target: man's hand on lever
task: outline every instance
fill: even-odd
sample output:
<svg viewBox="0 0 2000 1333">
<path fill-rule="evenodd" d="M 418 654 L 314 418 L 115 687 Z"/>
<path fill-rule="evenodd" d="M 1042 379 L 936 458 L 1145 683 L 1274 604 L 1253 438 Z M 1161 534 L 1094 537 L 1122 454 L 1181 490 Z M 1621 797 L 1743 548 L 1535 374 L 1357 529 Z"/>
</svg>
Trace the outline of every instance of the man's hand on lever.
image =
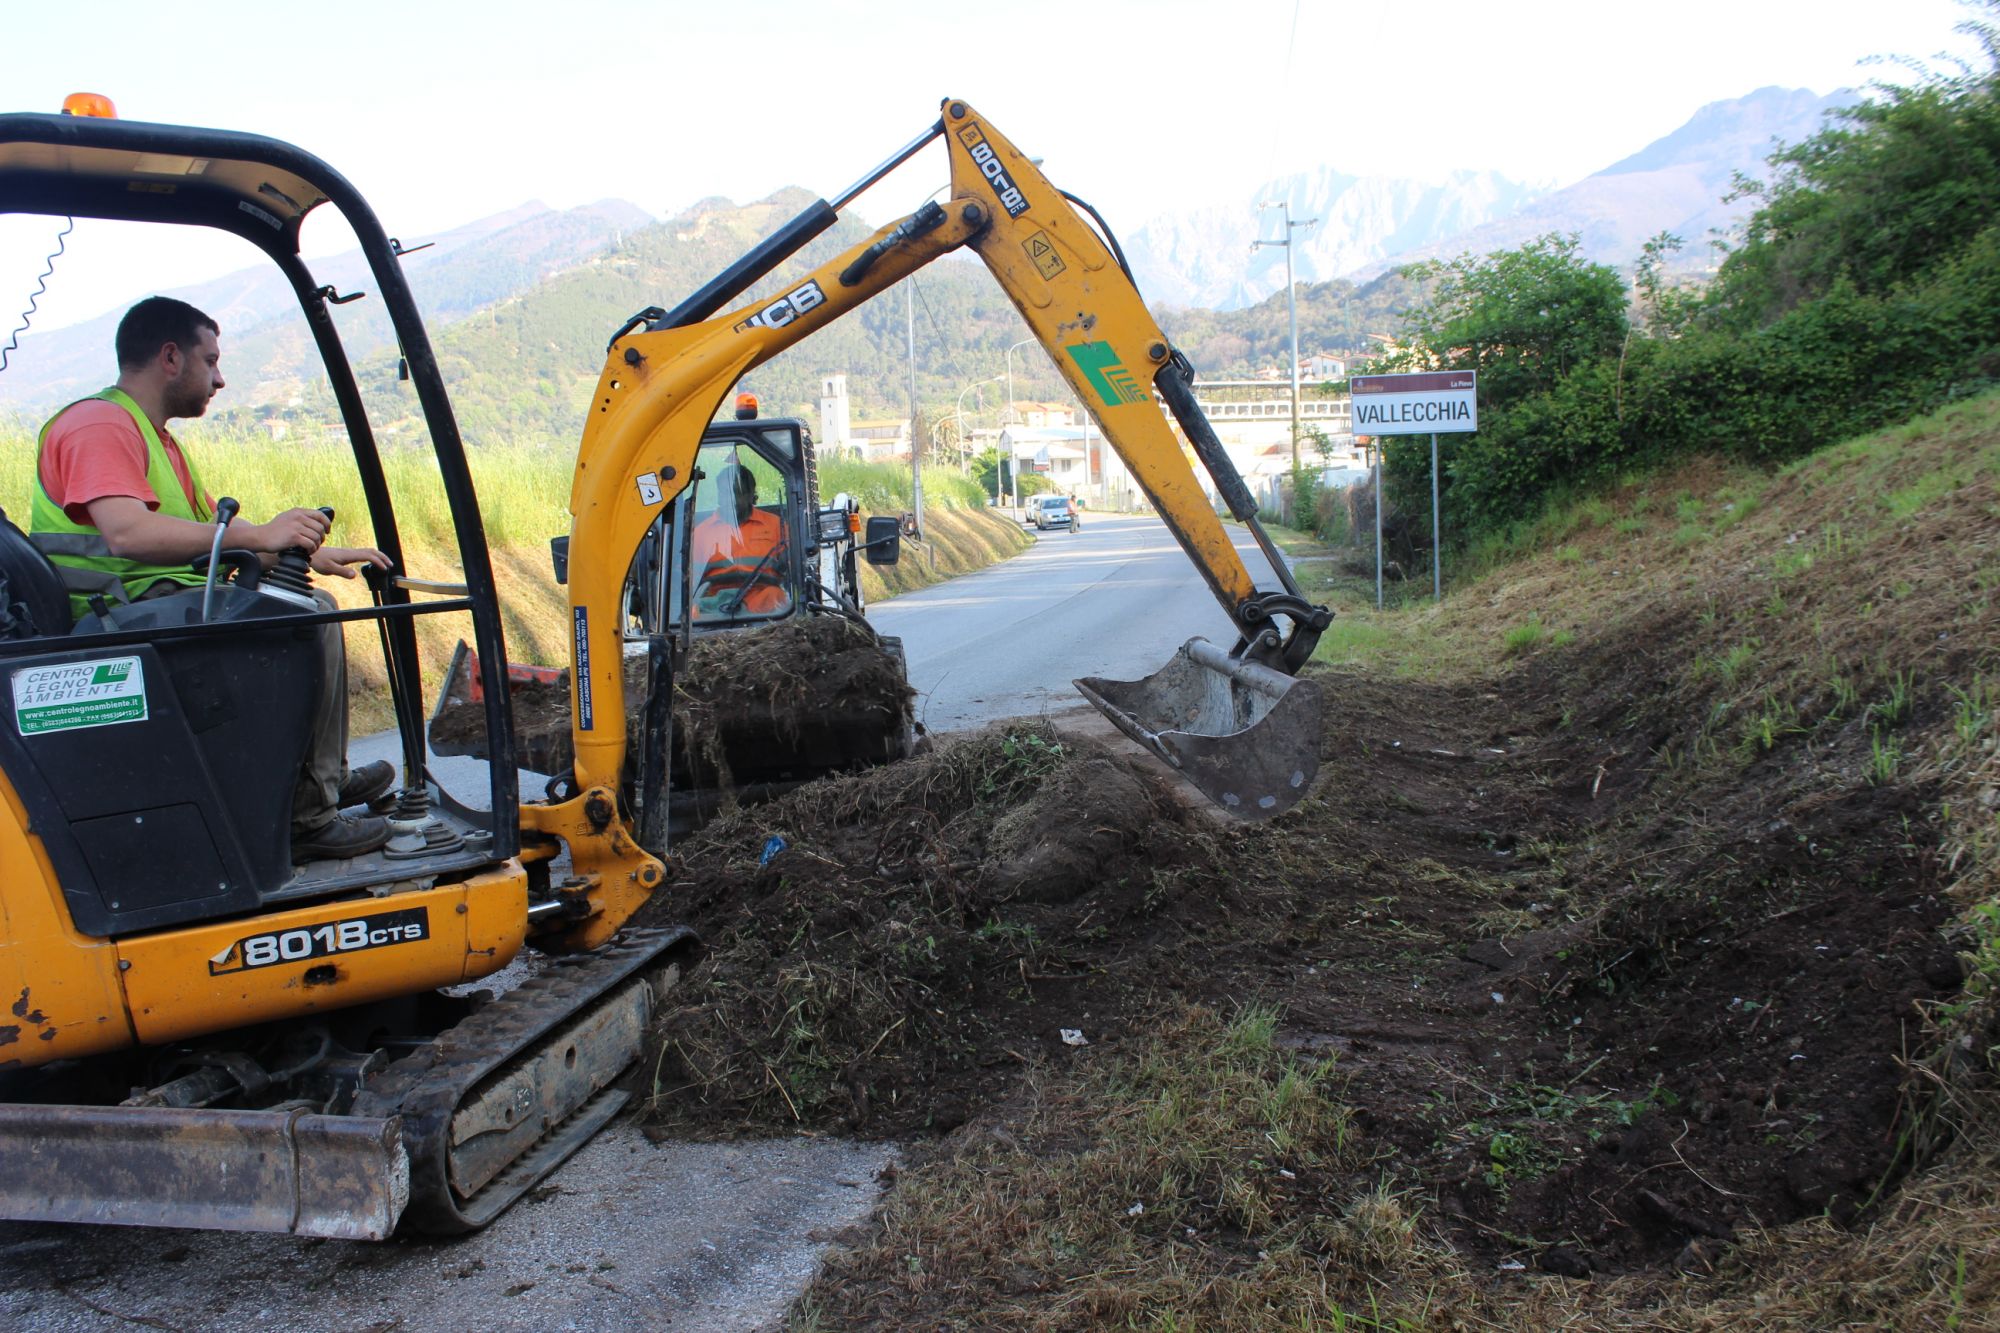
<svg viewBox="0 0 2000 1333">
<path fill-rule="evenodd" d="M 352 548 L 323 546 L 312 552 L 311 569 L 316 573 L 352 579 L 358 573 L 352 566 L 366 564 L 387 570 L 390 566 L 390 560 L 382 551 L 372 548 Z"/>
<path fill-rule="evenodd" d="M 245 527 L 250 530 L 239 540 L 233 530 L 228 544 L 264 553 L 276 554 L 294 547 L 313 553 L 321 547 L 330 529 L 330 520 L 316 508 L 294 508 L 283 511 L 262 524 L 244 524 L 239 520 L 231 524 L 231 528 Z"/>
</svg>

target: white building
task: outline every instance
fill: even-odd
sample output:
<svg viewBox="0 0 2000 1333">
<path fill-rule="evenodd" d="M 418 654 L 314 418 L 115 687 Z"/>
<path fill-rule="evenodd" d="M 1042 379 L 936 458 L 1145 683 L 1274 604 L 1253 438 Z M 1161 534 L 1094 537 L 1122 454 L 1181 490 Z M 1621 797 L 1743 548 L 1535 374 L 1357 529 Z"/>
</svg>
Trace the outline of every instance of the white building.
<svg viewBox="0 0 2000 1333">
<path fill-rule="evenodd" d="M 837 451 L 847 449 L 851 444 L 851 420 L 846 378 L 845 374 L 833 374 L 823 377 L 819 405 L 819 428 L 816 439 L 820 448 Z"/>
</svg>

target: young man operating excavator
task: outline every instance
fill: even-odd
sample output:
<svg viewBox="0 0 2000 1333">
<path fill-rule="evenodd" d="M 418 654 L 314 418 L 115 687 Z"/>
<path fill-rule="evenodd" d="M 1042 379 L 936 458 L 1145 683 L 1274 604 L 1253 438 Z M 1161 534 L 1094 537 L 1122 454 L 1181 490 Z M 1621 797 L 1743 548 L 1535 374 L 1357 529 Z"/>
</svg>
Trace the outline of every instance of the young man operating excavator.
<svg viewBox="0 0 2000 1333">
<path fill-rule="evenodd" d="M 168 421 L 200 417 L 224 381 L 219 369 L 219 325 L 187 302 L 156 296 L 137 303 L 122 319 L 114 339 L 120 374 L 114 386 L 62 409 L 41 431 L 30 539 L 59 568 L 75 614 L 87 614 L 92 595 L 118 605 L 203 585 L 190 563 L 211 549 L 215 506 L 195 467 L 168 430 Z M 319 627 L 324 668 L 309 745 L 293 797 L 293 860 L 351 857 L 381 848 L 390 836 L 386 819 L 340 812 L 385 794 L 394 781 L 393 765 L 380 761 L 349 772 L 346 764 L 347 714 L 344 643 L 337 623 Z M 315 508 L 291 508 L 262 523 L 232 518 L 222 545 L 259 553 L 268 564 L 289 547 L 306 550 L 315 573 L 353 578 L 356 564 L 389 565 L 380 550 L 326 546 L 329 521 Z M 323 608 L 333 609 L 331 597 L 316 592 Z"/>
</svg>

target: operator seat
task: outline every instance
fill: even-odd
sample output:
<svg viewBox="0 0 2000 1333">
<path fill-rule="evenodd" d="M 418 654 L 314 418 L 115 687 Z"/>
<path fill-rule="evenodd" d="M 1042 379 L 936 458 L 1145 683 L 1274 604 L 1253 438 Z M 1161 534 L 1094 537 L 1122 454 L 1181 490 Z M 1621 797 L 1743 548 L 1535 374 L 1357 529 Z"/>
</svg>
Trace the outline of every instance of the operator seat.
<svg viewBox="0 0 2000 1333">
<path fill-rule="evenodd" d="M 68 593 L 55 566 L 0 509 L 0 638 L 21 638 L 68 635 L 73 627 Z"/>
<path fill-rule="evenodd" d="M 216 589 L 222 613 L 238 631 L 222 638 L 134 640 L 132 634 L 193 624 L 201 619 L 201 587 L 118 607 L 119 619 L 73 619 L 58 569 L 0 512 L 0 639 L 36 641 L 6 656 L 4 673 L 17 677 L 81 666 L 108 669 L 136 684 L 141 706 L 104 724 L 25 725 L 17 684 L 10 721 L 0 721 L 0 765 L 54 863 L 73 924 L 84 933 L 102 937 L 255 911 L 294 880 L 289 833 L 293 792 L 308 740 L 322 669 L 317 627 L 288 624 L 262 605 L 263 594 L 226 585 Z M 125 632 L 125 641 L 99 647 L 98 631 Z"/>
</svg>

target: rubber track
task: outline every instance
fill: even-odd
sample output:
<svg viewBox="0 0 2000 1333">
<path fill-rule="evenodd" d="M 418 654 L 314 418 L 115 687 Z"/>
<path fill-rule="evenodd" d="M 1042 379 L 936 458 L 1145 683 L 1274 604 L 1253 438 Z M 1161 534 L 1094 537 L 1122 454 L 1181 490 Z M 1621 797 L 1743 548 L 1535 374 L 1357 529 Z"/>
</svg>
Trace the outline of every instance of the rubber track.
<svg viewBox="0 0 2000 1333">
<path fill-rule="evenodd" d="M 465 1215 L 474 1200 L 457 1201 L 448 1179 L 449 1132 L 454 1116 L 483 1083 L 626 981 L 680 952 L 691 956 L 699 944 L 691 929 L 673 928 L 626 932 L 595 954 L 556 957 L 544 971 L 482 1007 L 423 1047 L 389 1065 L 363 1085 L 351 1114 L 402 1118 L 404 1143 L 411 1164 L 411 1196 L 404 1221 L 420 1230 L 449 1233 L 471 1230 L 482 1224 Z M 489 1192 L 507 1183 L 516 1194 L 526 1189 L 562 1159 L 558 1156 L 526 1181 L 509 1170 L 487 1187 Z"/>
</svg>

